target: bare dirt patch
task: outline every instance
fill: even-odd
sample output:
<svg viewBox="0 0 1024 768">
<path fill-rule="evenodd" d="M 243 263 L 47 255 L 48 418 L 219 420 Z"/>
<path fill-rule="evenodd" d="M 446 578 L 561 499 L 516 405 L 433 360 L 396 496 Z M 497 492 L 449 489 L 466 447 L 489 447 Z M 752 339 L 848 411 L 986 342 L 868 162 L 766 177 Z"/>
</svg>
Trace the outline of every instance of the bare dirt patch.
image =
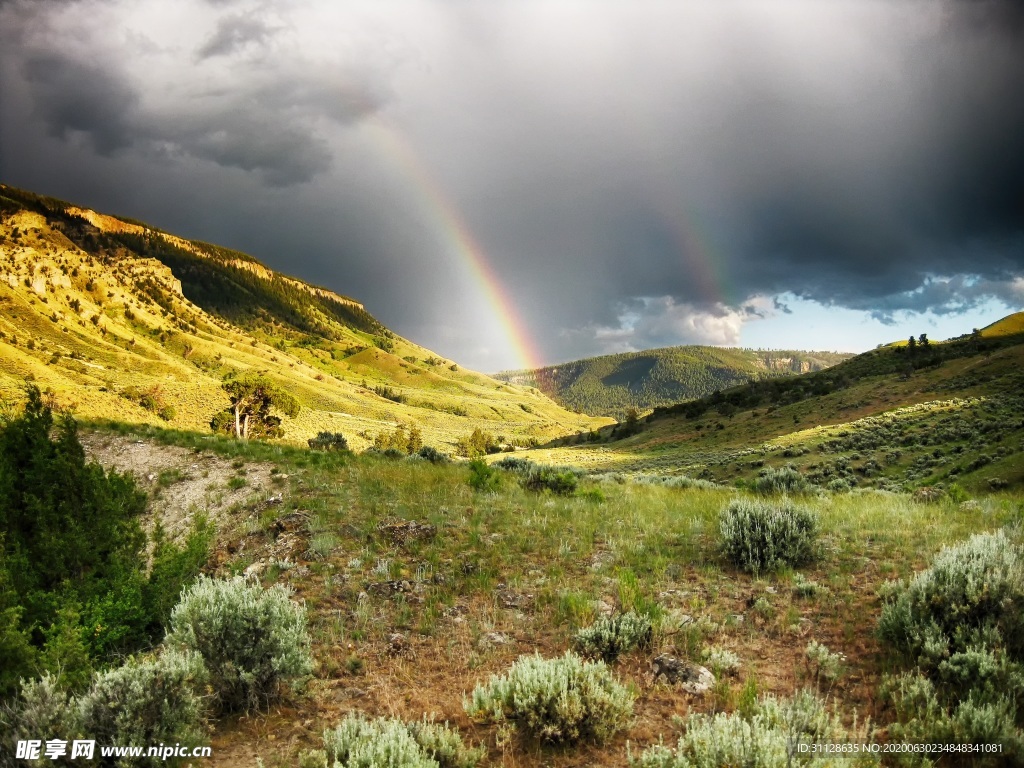
<svg viewBox="0 0 1024 768">
<path fill-rule="evenodd" d="M 88 458 L 107 468 L 132 474 L 150 498 L 146 523 L 147 529 L 159 518 L 170 538 L 175 538 L 187 532 L 197 514 L 204 514 L 219 529 L 230 527 L 233 522 L 231 512 L 260 501 L 281 497 L 284 484 L 278 485 L 271 477 L 285 477 L 271 474 L 272 464 L 234 461 L 216 455 L 175 446 L 161 445 L 128 436 L 99 433 L 82 433 L 80 438 Z"/>
</svg>

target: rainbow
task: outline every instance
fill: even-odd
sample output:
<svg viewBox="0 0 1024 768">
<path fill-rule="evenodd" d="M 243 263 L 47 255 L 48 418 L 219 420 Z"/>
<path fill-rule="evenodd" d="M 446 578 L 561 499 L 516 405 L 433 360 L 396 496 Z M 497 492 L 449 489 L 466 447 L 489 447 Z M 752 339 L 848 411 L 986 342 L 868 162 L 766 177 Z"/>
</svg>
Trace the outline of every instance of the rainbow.
<svg viewBox="0 0 1024 768">
<path fill-rule="evenodd" d="M 713 256 L 716 251 L 710 234 L 701 223 L 701 218 L 691 209 L 682 215 L 663 213 L 663 220 L 674 238 L 677 249 L 690 280 L 697 288 L 700 296 L 717 304 L 729 305 L 731 303 L 722 273 L 717 267 L 721 262 Z"/>
<path fill-rule="evenodd" d="M 364 125 L 383 154 L 411 181 L 430 219 L 436 222 L 438 233 L 463 264 L 493 312 L 506 338 L 507 345 L 513 352 L 523 370 L 542 367 L 542 356 L 530 336 L 511 298 L 454 204 L 428 170 L 407 139 L 377 115 L 365 121 Z"/>
<path fill-rule="evenodd" d="M 671 239 L 680 258 L 682 268 L 690 283 L 696 287 L 698 294 L 710 303 L 729 306 L 734 299 L 727 287 L 724 261 L 711 233 L 700 212 L 680 199 L 678 193 L 673 194 L 667 178 L 656 178 L 653 182 L 657 193 L 650 196 L 649 202 L 665 232 Z"/>
</svg>

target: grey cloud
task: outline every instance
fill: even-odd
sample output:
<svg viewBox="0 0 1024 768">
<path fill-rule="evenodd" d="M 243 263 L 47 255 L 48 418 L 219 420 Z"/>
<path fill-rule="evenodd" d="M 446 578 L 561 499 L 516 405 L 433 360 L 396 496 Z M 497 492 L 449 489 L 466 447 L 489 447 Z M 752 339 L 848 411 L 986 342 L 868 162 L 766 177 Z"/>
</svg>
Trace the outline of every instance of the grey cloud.
<svg viewBox="0 0 1024 768">
<path fill-rule="evenodd" d="M 274 32 L 262 19 L 248 15 L 232 15 L 223 17 L 218 21 L 216 30 L 197 52 L 197 56 L 201 59 L 205 59 L 218 56 L 227 56 L 250 44 L 263 45 Z"/>
<path fill-rule="evenodd" d="M 139 101 L 136 93 L 115 74 L 98 65 L 74 60 L 56 54 L 31 56 L 24 64 L 24 76 L 33 89 L 36 110 L 52 135 L 65 138 L 75 132 L 87 135 L 98 154 L 107 155 L 129 146 L 135 141 L 133 124 Z"/>
<path fill-rule="evenodd" d="M 773 297 L 772 302 L 773 309 L 779 312 L 786 314 L 792 314 L 792 310 L 789 305 L 782 301 L 777 297 Z"/>
<path fill-rule="evenodd" d="M 763 315 L 763 310 L 752 305 L 738 310 L 719 304 L 696 305 L 677 301 L 672 296 L 637 297 L 620 303 L 617 307 L 617 316 L 613 325 L 591 325 L 581 329 L 563 330 L 560 338 L 583 355 L 608 354 L 683 344 L 738 345 L 740 338 L 740 328 L 748 315 Z"/>
<path fill-rule="evenodd" d="M 191 155 L 225 167 L 258 173 L 271 186 L 286 186 L 306 182 L 329 168 L 334 157 L 319 118 L 344 126 L 378 110 L 385 99 L 383 87 L 336 67 L 284 69 L 256 72 L 235 90 L 218 92 L 186 92 L 172 101 L 162 101 L 159 94 L 143 101 L 140 91 L 148 85 L 143 75 L 140 84 L 130 84 L 113 62 L 100 60 L 89 62 L 61 53 L 30 53 L 23 62 L 22 73 L 31 90 L 34 108 L 52 136 L 66 138 L 82 134 L 101 156 L 121 150 L 134 149 L 165 159 Z"/>
<path fill-rule="evenodd" d="M 229 125 L 210 124 L 205 130 L 194 131 L 187 128 L 169 136 L 165 141 L 176 143 L 190 154 L 216 163 L 224 167 L 260 172 L 265 180 L 273 186 L 286 186 L 308 181 L 331 164 L 331 155 L 326 143 L 300 130 L 272 124 L 261 124 L 255 121 L 243 124 Z"/>
<path fill-rule="evenodd" d="M 869 312 L 872 317 L 886 324 L 893 325 L 898 321 L 901 313 L 920 313 L 929 312 L 937 316 L 961 314 L 995 298 L 1010 307 L 1024 305 L 1024 278 L 1001 280 L 977 279 L 961 275 L 948 278 L 926 278 L 922 285 L 914 290 L 854 303 L 854 307 Z"/>
<path fill-rule="evenodd" d="M 997 24 L 968 23 L 964 16 L 1006 13 L 1007 4 L 847 4 L 818 5 L 828 24 L 808 35 L 796 42 L 771 36 L 778 29 L 768 24 L 744 53 L 724 54 L 733 32 L 701 49 L 713 62 L 695 81 L 681 68 L 674 78 L 650 69 L 647 95 L 608 104 L 605 116 L 595 109 L 574 144 L 564 143 L 565 157 L 539 172 L 544 181 L 505 188 L 501 206 L 511 214 L 547 206 L 547 216 L 505 224 L 493 250 L 531 242 L 513 280 L 547 296 L 556 313 L 609 314 L 589 307 L 594 291 L 564 292 L 567 285 L 600 283 L 595 292 L 610 298 L 667 293 L 684 305 L 718 297 L 739 308 L 748 295 L 786 292 L 846 307 L 881 305 L 922 286 L 930 276 L 965 274 L 990 282 L 1024 272 L 1024 64 L 1024 46 Z M 551 263 L 566 230 L 589 233 L 585 270 Z M 543 143 L 551 131 L 542 121 L 509 160 L 528 166 L 527 152 L 553 154 Z M 834 41 L 842 46 L 863 42 L 863 50 L 845 59 L 824 50 Z M 621 99 L 624 86 L 603 70 L 594 78 Z M 657 158 L 658 168 L 641 166 L 644 143 Z M 667 112 L 666 136 L 651 119 Z M 544 182 L 557 169 L 564 174 L 551 185 Z M 640 99 L 638 112 L 622 108 Z"/>
</svg>

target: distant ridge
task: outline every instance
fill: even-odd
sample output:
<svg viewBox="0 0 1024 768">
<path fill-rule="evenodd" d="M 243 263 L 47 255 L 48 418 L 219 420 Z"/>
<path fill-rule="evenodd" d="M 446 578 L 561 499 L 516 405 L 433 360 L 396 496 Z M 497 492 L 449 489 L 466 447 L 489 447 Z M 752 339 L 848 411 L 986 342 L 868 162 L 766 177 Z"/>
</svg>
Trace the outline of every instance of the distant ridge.
<svg viewBox="0 0 1024 768">
<path fill-rule="evenodd" d="M 792 351 L 788 350 L 771 351 L 703 346 L 678 346 L 589 358 L 533 370 L 505 371 L 494 375 L 496 379 L 524 386 L 534 386 L 565 407 L 585 413 L 623 419 L 629 407 L 642 411 L 699 398 L 746 382 L 823 370 L 853 356 L 849 353 Z"/>
</svg>

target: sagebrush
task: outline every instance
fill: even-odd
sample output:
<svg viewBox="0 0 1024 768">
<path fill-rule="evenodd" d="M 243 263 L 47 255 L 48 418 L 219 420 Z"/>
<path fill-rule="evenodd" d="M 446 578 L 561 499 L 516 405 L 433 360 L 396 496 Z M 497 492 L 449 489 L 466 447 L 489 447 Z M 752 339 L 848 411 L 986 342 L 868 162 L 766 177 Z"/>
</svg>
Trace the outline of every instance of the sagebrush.
<svg viewBox="0 0 1024 768">
<path fill-rule="evenodd" d="M 538 655 L 519 657 L 505 676 L 493 676 L 486 685 L 477 685 L 464 706 L 470 716 L 483 721 L 508 722 L 535 738 L 548 743 L 571 743 L 583 740 L 604 741 L 616 732 L 627 727 L 631 719 L 635 694 L 617 681 L 604 663 L 587 661 L 568 651 L 564 656 L 547 660 Z"/>
<path fill-rule="evenodd" d="M 786 499 L 776 502 L 735 499 L 720 513 L 719 522 L 723 552 L 734 565 L 746 571 L 756 574 L 777 569 L 783 566 L 798 566 L 815 559 L 818 527 L 817 518 L 813 512 Z"/>
<path fill-rule="evenodd" d="M 579 630 L 574 637 L 574 644 L 584 656 L 602 659 L 607 662 L 615 661 L 621 653 L 627 653 L 637 648 L 647 647 L 651 641 L 653 633 L 652 623 L 648 617 L 631 612 L 608 616 L 601 616 L 589 627 Z"/>
<path fill-rule="evenodd" d="M 313 670 L 305 607 L 290 599 L 291 592 L 280 584 L 266 589 L 239 576 L 225 581 L 201 577 L 184 595 L 172 612 L 167 644 L 200 654 L 209 670 L 210 680 L 221 708 L 228 711 L 258 707 L 276 696 L 282 683 L 308 674 Z"/>
<path fill-rule="evenodd" d="M 835 765 L 835 755 L 812 756 L 810 745 L 826 742 L 838 744 L 854 738 L 867 741 L 865 731 L 849 733 L 838 717 L 827 710 L 823 701 L 811 692 L 802 691 L 790 698 L 780 699 L 770 696 L 756 702 L 749 712 L 720 713 L 712 715 L 693 714 L 684 721 L 685 731 L 674 749 L 661 745 L 648 748 L 637 757 L 629 756 L 630 768 L 716 768 L 720 766 L 743 766 L 747 768 L 786 768 L 795 764 L 816 766 Z M 849 759 L 843 754 L 843 763 L 851 765 L 878 764 L 875 758 L 867 757 L 862 760 Z M 799 750 L 802 744 L 808 748 L 807 754 Z"/>
<path fill-rule="evenodd" d="M 446 724 L 442 725 L 427 718 L 409 723 L 391 718 L 368 719 L 358 713 L 351 713 L 334 728 L 326 730 L 323 738 L 329 766 L 343 766 L 347 768 L 474 768 L 483 756 L 485 750 L 469 748 L 464 744 L 459 734 Z"/>
</svg>

